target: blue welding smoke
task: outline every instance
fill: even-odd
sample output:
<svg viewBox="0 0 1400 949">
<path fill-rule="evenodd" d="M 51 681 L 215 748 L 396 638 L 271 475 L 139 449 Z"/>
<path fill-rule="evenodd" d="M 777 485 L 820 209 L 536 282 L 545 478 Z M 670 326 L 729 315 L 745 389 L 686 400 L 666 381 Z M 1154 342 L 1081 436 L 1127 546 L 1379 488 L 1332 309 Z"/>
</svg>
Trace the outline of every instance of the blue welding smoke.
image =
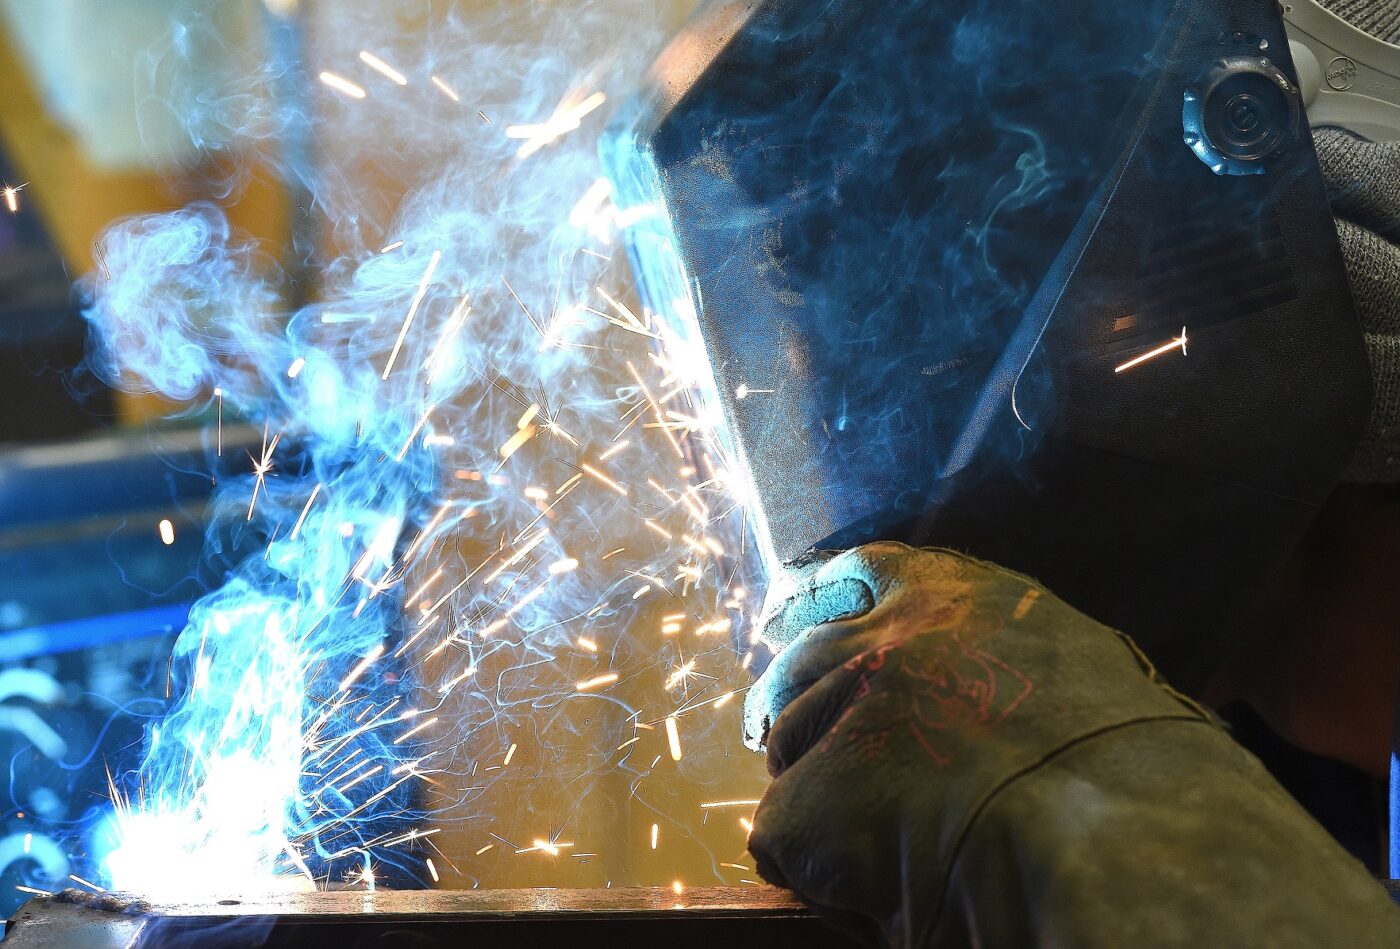
<svg viewBox="0 0 1400 949">
<path fill-rule="evenodd" d="M 442 765 L 441 751 L 425 743 L 438 709 L 411 696 L 413 650 L 432 643 L 456 661 L 429 693 L 444 696 L 499 649 L 542 658 L 558 643 L 560 619 L 594 606 L 580 579 L 562 576 L 536 589 L 527 569 L 570 562 L 567 542 L 554 532 L 517 535 L 514 526 L 538 521 L 540 504 L 497 486 L 505 448 L 520 432 L 572 452 L 617 411 L 620 394 L 591 375 L 598 321 L 574 301 L 593 299 L 604 265 L 589 195 L 601 173 L 594 152 L 603 114 L 587 104 L 620 97 L 652 48 L 649 4 L 598 2 L 548 14 L 535 8 L 443 17 L 428 29 L 413 4 L 370 15 L 331 11 L 313 75 L 323 68 L 351 85 L 317 87 L 318 112 L 287 111 L 262 97 L 287 71 L 266 63 L 186 103 L 195 145 L 263 142 L 263 160 L 310 187 L 330 255 L 317 301 L 289 312 L 284 269 L 209 204 L 119 221 L 99 241 L 100 271 L 89 280 L 95 369 L 114 386 L 200 404 L 226 421 L 245 417 L 267 432 L 250 476 L 220 483 L 212 506 L 211 544 L 232 531 L 259 543 L 194 610 L 174 649 L 171 709 L 148 727 L 141 767 L 113 779 L 118 805 L 94 843 L 111 886 L 166 897 L 301 886 L 363 874 L 368 861 L 399 861 L 420 820 L 416 782 Z M 467 520 L 499 547 L 534 545 L 518 562 L 502 556 L 489 590 L 464 589 L 442 612 L 404 619 L 414 559 Z M 291 127 L 308 127 L 323 158 L 316 180 L 280 158 L 274 144 Z M 372 168 L 404 188 L 403 201 L 390 213 L 378 194 L 345 186 L 349 170 Z M 605 524 L 625 501 L 592 481 L 584 522 Z M 518 452 L 522 483 L 548 469 L 558 451 Z M 211 23 L 192 15 L 166 56 L 179 57 Z M 406 83 L 368 66 L 358 50 L 374 50 Z M 409 42 L 392 28 L 397 16 L 418 23 Z M 448 493 L 454 470 L 476 494 Z"/>
</svg>

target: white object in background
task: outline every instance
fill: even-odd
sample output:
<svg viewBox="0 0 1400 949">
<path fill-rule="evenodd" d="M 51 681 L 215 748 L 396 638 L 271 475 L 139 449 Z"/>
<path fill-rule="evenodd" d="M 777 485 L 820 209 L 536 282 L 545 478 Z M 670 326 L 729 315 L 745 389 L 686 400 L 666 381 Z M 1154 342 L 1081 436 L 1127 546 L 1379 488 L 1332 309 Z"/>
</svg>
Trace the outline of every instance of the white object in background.
<svg viewBox="0 0 1400 949">
<path fill-rule="evenodd" d="M 203 148 L 228 145 L 230 117 L 202 114 L 190 104 L 218 100 L 212 89 L 255 70 L 262 54 L 262 25 L 268 15 L 258 0 L 0 0 L 0 24 L 21 58 L 50 115 L 74 133 L 92 164 L 107 171 L 178 167 L 195 159 Z"/>
<path fill-rule="evenodd" d="M 1375 142 L 1400 141 L 1400 46 L 1388 44 L 1357 29 L 1313 0 L 1284 0 L 1283 7 L 1285 24 L 1309 122 L 1313 127 L 1342 127 Z"/>
</svg>

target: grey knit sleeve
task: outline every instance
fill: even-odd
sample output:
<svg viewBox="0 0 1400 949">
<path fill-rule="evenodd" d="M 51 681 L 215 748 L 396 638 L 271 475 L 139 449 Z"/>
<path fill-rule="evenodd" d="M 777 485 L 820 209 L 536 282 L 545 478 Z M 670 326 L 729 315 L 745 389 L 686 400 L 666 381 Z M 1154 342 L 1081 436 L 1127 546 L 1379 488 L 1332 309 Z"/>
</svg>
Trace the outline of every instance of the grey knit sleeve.
<svg viewBox="0 0 1400 949">
<path fill-rule="evenodd" d="M 1319 0 L 1322 6 L 1366 33 L 1389 43 L 1400 43 L 1400 0 Z"/>
</svg>

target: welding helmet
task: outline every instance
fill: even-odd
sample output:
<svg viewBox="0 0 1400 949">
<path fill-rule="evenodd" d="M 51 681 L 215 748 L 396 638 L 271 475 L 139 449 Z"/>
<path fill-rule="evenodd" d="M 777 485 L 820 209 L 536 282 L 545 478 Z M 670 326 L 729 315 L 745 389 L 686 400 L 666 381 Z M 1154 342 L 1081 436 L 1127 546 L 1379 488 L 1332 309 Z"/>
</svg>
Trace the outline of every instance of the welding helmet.
<svg viewBox="0 0 1400 949">
<path fill-rule="evenodd" d="M 1275 0 L 904 0 L 719 0 L 704 7 L 655 64 L 648 93 L 632 104 L 603 145 L 642 296 L 654 311 L 695 313 L 739 464 L 752 480 L 756 532 L 775 564 L 808 551 L 885 539 L 952 547 L 1035 576 L 1082 611 L 1131 633 L 1174 682 L 1192 691 L 1212 673 L 1259 589 L 1297 541 L 1341 473 L 1365 428 L 1372 404 L 1369 369 L 1280 14 Z"/>
</svg>

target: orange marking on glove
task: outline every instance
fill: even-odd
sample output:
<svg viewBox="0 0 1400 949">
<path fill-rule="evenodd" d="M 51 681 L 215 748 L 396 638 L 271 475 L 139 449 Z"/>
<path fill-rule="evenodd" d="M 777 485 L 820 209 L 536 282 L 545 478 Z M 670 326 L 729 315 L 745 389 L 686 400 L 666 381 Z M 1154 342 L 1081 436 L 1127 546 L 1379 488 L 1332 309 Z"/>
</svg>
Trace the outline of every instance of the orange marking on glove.
<svg viewBox="0 0 1400 949">
<path fill-rule="evenodd" d="M 1040 590 L 1032 588 L 1028 590 L 1021 599 L 1014 611 L 1013 616 L 1014 620 L 1022 620 L 1028 613 L 1042 594 Z"/>
</svg>

